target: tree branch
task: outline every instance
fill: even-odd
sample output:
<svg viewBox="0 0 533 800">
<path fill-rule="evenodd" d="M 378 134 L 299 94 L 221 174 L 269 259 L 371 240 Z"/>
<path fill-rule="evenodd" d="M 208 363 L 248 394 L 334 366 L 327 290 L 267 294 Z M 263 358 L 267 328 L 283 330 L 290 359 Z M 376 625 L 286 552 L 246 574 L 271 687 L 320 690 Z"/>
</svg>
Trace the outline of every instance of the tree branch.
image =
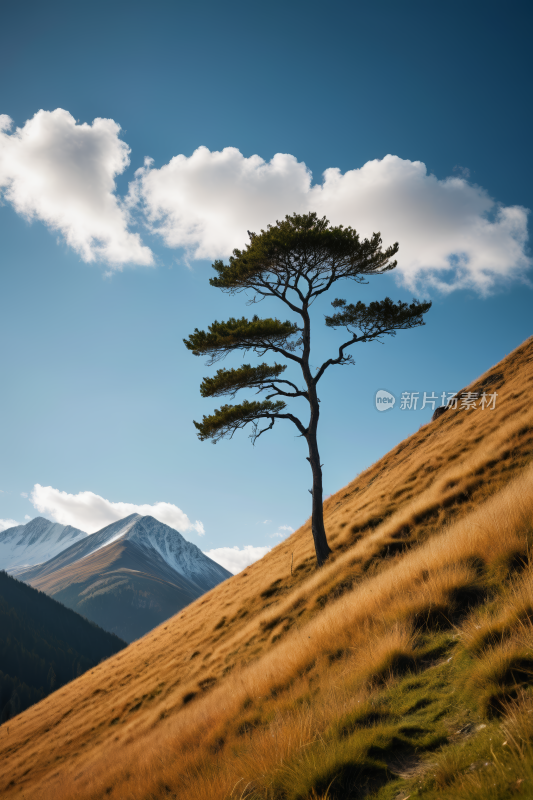
<svg viewBox="0 0 533 800">
<path fill-rule="evenodd" d="M 296 426 L 300 433 L 304 438 L 307 436 L 307 428 L 305 428 L 299 419 L 292 414 L 288 413 L 286 414 L 275 414 L 274 416 L 279 419 L 286 419 L 292 422 Z"/>
<path fill-rule="evenodd" d="M 254 291 L 255 291 L 266 296 L 274 296 L 281 300 L 294 312 L 301 314 L 301 309 L 290 301 L 286 296 L 288 289 L 291 289 L 297 293 L 301 301 L 304 302 L 304 298 L 297 286 L 298 278 L 296 281 L 296 285 L 292 286 L 288 276 L 285 280 L 284 287 L 282 292 L 278 291 L 278 287 L 282 286 L 282 281 L 278 277 L 275 288 L 263 275 L 257 280 L 258 285 L 262 286 L 268 290 L 267 294 L 254 287 Z"/>
<path fill-rule="evenodd" d="M 316 385 L 321 378 L 328 367 L 332 365 L 339 364 L 354 363 L 352 356 L 344 356 L 344 349 L 349 346 L 361 340 L 356 335 L 353 338 L 339 347 L 339 356 L 335 359 L 330 358 L 322 364 L 313 380 L 315 385 Z"/>
<path fill-rule="evenodd" d="M 307 391 L 300 390 L 295 384 L 290 381 L 282 379 L 280 380 L 276 379 L 275 383 L 270 383 L 269 387 L 276 392 L 276 394 L 282 395 L 290 397 L 303 397 L 309 399 Z M 294 390 L 294 392 L 290 392 L 282 390 L 275 384 L 282 383 L 291 386 Z"/>
<path fill-rule="evenodd" d="M 307 434 L 307 430 L 298 418 L 293 415 L 288 413 L 289 414 L 278 414 L 266 415 L 258 418 L 270 419 L 271 421 L 269 425 L 258 432 L 257 433 L 258 423 L 257 419 L 252 422 L 253 430 L 249 437 L 254 445 L 257 439 L 261 435 L 274 427 L 275 421 L 277 419 L 286 419 L 292 422 L 297 428 L 301 436 L 305 438 Z M 229 438 L 232 438 L 234 431 Z"/>
<path fill-rule="evenodd" d="M 385 335 L 395 336 L 397 330 L 408 329 L 424 325 L 423 316 L 432 305 L 428 302 L 420 302 L 415 300 L 409 305 L 401 301 L 395 303 L 388 297 L 381 301 L 371 302 L 368 306 L 360 301 L 356 304 L 347 304 L 345 300 L 337 299 L 332 302 L 332 306 L 339 310 L 330 317 L 325 317 L 326 326 L 334 328 L 345 327 L 352 335 L 352 339 L 342 345 L 339 349 L 339 356 L 335 359 L 330 359 L 322 364 L 314 379 L 315 385 L 321 378 L 328 367 L 335 364 L 353 363 L 353 358 L 344 355 L 344 349 L 357 342 L 365 342 L 376 340 Z M 358 336 L 353 330 L 354 326 L 361 331 L 362 335 Z"/>
<path fill-rule="evenodd" d="M 377 329 L 374 333 L 370 333 L 359 337 L 354 334 L 353 338 L 339 347 L 339 356 L 335 359 L 329 359 L 323 363 L 314 379 L 316 385 L 328 367 L 332 365 L 343 364 L 351 364 L 355 363 L 351 355 L 347 356 L 344 355 L 344 349 L 355 343 L 366 342 L 374 340 L 379 340 L 381 336 L 388 335 L 394 336 L 397 333 L 395 328 Z"/>
<path fill-rule="evenodd" d="M 273 345 L 268 347 L 268 350 L 278 353 L 286 358 L 294 361 L 299 364 L 302 364 L 302 358 L 294 355 L 294 354 L 284 350 L 276 346 Z M 264 353 L 259 353 L 258 351 L 258 355 L 264 355 Z M 299 342 L 296 342 L 295 345 L 298 346 Z"/>
<path fill-rule="evenodd" d="M 271 423 L 265 428 L 257 432 L 258 422 L 253 422 L 253 428 L 252 432 L 249 437 L 252 441 L 252 443 L 255 447 L 255 443 L 259 437 L 265 432 L 272 429 L 274 426 L 275 421 L 275 417 L 271 419 Z"/>
<path fill-rule="evenodd" d="M 274 392 L 271 394 L 266 396 L 266 400 L 276 396 L 282 396 L 294 398 L 299 397 L 304 397 L 308 400 L 308 393 L 298 390 L 294 392 L 287 392 L 272 384 L 271 383 L 268 387 L 266 386 L 258 390 L 258 393 L 267 389 L 267 388 L 271 388 Z"/>
<path fill-rule="evenodd" d="M 225 405 L 208 416 L 204 416 L 202 422 L 194 422 L 198 437 L 203 441 L 209 439 L 215 444 L 223 438 L 232 438 L 235 432 L 260 419 L 288 419 L 297 427 L 301 435 L 305 436 L 307 432 L 300 420 L 290 413 L 282 413 L 286 407 L 285 403 L 280 400 L 273 402 L 269 400 L 249 402 L 245 400 L 240 405 Z"/>
</svg>

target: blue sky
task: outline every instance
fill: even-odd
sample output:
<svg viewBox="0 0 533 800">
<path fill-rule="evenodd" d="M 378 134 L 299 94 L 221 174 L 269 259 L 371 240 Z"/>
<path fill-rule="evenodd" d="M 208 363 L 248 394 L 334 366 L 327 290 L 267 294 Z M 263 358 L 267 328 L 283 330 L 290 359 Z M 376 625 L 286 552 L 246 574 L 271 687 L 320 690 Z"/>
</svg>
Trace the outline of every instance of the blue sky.
<svg viewBox="0 0 533 800">
<path fill-rule="evenodd" d="M 334 492 L 430 418 L 431 410 L 376 412 L 375 391 L 456 392 L 532 334 L 528 208 L 532 208 L 530 3 L 379 3 L 203 3 L 124 2 L 52 3 L 5 6 L 0 27 L 3 133 L 0 139 L 0 290 L 1 414 L 0 437 L 0 520 L 23 522 L 39 513 L 89 529 L 116 514 L 159 503 L 158 514 L 207 551 L 227 547 L 268 548 L 308 517 L 310 476 L 302 441 L 282 424 L 252 447 L 245 433 L 215 446 L 197 440 L 192 422 L 215 406 L 199 396 L 199 380 L 212 371 L 185 350 L 181 339 L 214 320 L 247 313 L 243 297 L 229 298 L 208 285 L 213 259 L 246 242 L 246 233 L 293 211 L 311 208 L 365 233 L 382 230 L 385 244 L 400 241 L 399 270 L 362 288 L 350 286 L 336 294 L 351 299 L 431 297 L 434 304 L 424 327 L 379 344 L 354 347 L 355 366 L 330 371 L 323 385 L 320 439 L 326 494 Z M 315 354 L 318 364 L 334 350 L 342 334 L 324 330 L 325 303 L 315 309 Z M 285 318 L 284 309 L 263 305 L 260 312 Z"/>
</svg>

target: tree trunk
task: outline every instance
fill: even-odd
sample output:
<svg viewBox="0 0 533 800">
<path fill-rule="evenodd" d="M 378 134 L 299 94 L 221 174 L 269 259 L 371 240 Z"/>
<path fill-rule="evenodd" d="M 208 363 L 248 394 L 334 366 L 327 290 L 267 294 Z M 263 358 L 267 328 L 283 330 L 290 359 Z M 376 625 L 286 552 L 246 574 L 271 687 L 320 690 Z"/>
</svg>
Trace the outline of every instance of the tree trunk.
<svg viewBox="0 0 533 800">
<path fill-rule="evenodd" d="M 316 438 L 316 434 L 308 434 L 309 456 L 309 460 L 313 475 L 312 502 L 312 530 L 318 566 L 322 566 L 332 552 L 328 544 L 325 530 L 323 514 L 323 498 L 322 471 Z"/>
<path fill-rule="evenodd" d="M 310 321 L 307 304 L 303 304 L 302 315 L 304 324 L 302 334 L 303 347 L 302 362 L 302 371 L 307 387 L 307 393 L 310 406 L 310 419 L 306 437 L 309 449 L 309 455 L 308 459 L 311 466 L 313 477 L 312 502 L 312 530 L 318 566 L 322 566 L 332 552 L 328 545 L 323 518 L 323 499 L 322 470 L 317 442 L 317 430 L 320 411 L 315 382 L 311 374 L 309 366 L 309 359 L 311 343 L 310 332 Z"/>
</svg>

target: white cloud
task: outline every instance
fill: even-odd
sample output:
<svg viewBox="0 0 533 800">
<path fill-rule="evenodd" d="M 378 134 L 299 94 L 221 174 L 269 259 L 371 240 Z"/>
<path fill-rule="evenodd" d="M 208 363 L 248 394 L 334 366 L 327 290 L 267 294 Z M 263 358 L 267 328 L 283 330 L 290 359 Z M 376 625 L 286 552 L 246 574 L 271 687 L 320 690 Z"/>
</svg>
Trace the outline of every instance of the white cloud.
<svg viewBox="0 0 533 800">
<path fill-rule="evenodd" d="M 234 147 L 215 153 L 202 146 L 189 157 L 180 154 L 158 170 L 149 158 L 130 186 L 130 202 L 141 201 L 153 230 L 160 234 L 168 247 L 185 247 L 189 258 L 223 258 L 247 241 L 247 230 L 258 231 L 288 213 L 312 210 L 329 218 L 333 224 L 352 225 L 365 237 L 379 230 L 385 245 L 400 241 L 397 276 L 411 289 L 421 284 L 432 285 L 445 292 L 460 288 L 472 287 L 483 294 L 493 290 L 501 281 L 522 277 L 532 262 L 526 253 L 528 209 L 518 206 L 501 206 L 481 187 L 467 181 L 468 171 L 463 167 L 461 175 L 440 180 L 428 173 L 424 164 L 389 155 L 342 174 L 338 168 L 326 169 L 321 184 L 313 185 L 310 171 L 292 155 L 276 154 L 269 163 L 256 155 L 246 158 Z"/>
<path fill-rule="evenodd" d="M 272 548 L 266 547 L 255 547 L 250 545 L 246 545 L 241 550 L 238 546 L 230 547 L 215 548 L 205 552 L 207 556 L 227 569 L 235 575 L 246 567 L 263 557 Z"/>
<path fill-rule="evenodd" d="M 22 492 L 21 491 L 20 496 L 24 498 L 28 498 L 28 493 L 24 492 Z"/>
<path fill-rule="evenodd" d="M 269 538 L 277 538 L 282 539 L 286 537 L 287 533 L 291 533 L 295 531 L 291 526 L 285 525 L 280 525 L 275 533 L 271 534 Z"/>
<path fill-rule="evenodd" d="M 465 167 L 463 167 L 460 165 L 455 165 L 452 171 L 457 174 L 466 179 L 470 178 L 470 173 L 471 175 L 469 168 Z"/>
<path fill-rule="evenodd" d="M 71 114 L 61 108 L 51 112 L 41 110 L 21 128 L 10 134 L 12 119 L 0 114 L 0 189 L 18 213 L 30 220 L 39 219 L 52 229 L 62 233 L 67 243 L 87 262 L 98 260 L 105 262 L 113 269 L 119 269 L 126 263 L 149 265 L 154 262 L 150 249 L 142 244 L 139 234 L 128 231 L 130 216 L 128 210 L 115 194 L 115 177 L 123 172 L 129 164 L 129 147 L 119 139 L 120 126 L 112 120 L 98 118 L 91 124 L 78 124 Z"/>
<path fill-rule="evenodd" d="M 45 487 L 35 483 L 31 496 L 31 502 L 38 511 L 50 515 L 55 521 L 65 525 L 71 525 L 89 533 L 93 533 L 110 524 L 132 514 L 150 515 L 160 521 L 182 532 L 192 529 L 202 537 L 205 533 L 203 524 L 199 521 L 192 523 L 184 512 L 171 503 L 159 502 L 152 505 L 112 502 L 89 491 L 80 492 L 75 495 L 55 489 L 51 486 Z"/>
<path fill-rule="evenodd" d="M 264 519 L 263 524 L 267 524 L 272 522 L 272 520 L 267 520 L 269 519 L 265 520 Z"/>
<path fill-rule="evenodd" d="M 256 230 L 285 214 L 304 209 L 311 176 L 306 166 L 291 155 L 276 154 L 268 164 L 257 155 L 245 159 L 237 148 L 229 147 L 220 152 L 211 152 L 205 147 L 199 147 L 191 156 L 177 155 L 166 165 L 158 169 L 153 168 L 151 159 L 145 160 L 145 166 L 136 172 L 136 180 L 131 187 L 131 200 L 143 198 L 147 218 L 169 247 L 183 247 L 195 258 L 211 258 L 230 254 L 235 246 L 242 242 L 247 229 Z"/>
<path fill-rule="evenodd" d="M 455 176 L 440 180 L 428 173 L 424 163 L 389 155 L 342 174 L 336 167 L 325 170 L 321 183 L 313 185 L 310 169 L 292 155 L 277 153 L 268 163 L 256 154 L 247 158 L 231 146 L 219 152 L 200 147 L 189 156 L 179 155 L 158 169 L 149 158 L 137 173 L 125 200 L 117 197 L 115 180 L 129 165 L 129 147 L 119 138 L 120 126 L 111 119 L 96 118 L 92 124 L 80 124 L 64 109 L 41 111 L 13 133 L 11 118 L 0 114 L 0 191 L 19 213 L 30 219 L 36 218 L 60 232 L 85 261 L 103 260 L 112 271 L 128 263 L 152 265 L 153 254 L 132 229 L 131 209 L 138 204 L 143 209 L 148 227 L 160 235 L 168 247 L 185 249 L 187 258 L 223 258 L 247 241 L 246 230 L 258 231 L 288 213 L 313 210 L 337 224 L 352 225 L 365 237 L 379 229 L 385 245 L 400 241 L 398 278 L 411 289 L 428 284 L 444 292 L 469 287 L 486 294 L 510 278 L 522 278 L 533 262 L 527 254 L 527 208 L 497 204 L 483 188 L 470 182 L 468 167 L 454 167 Z"/>
<path fill-rule="evenodd" d="M 33 518 L 29 515 L 25 515 L 25 520 L 29 521 Z"/>
<path fill-rule="evenodd" d="M 0 519 L 0 532 L 2 532 L 8 529 L 19 525 L 20 524 L 16 521 L 11 519 Z"/>
</svg>

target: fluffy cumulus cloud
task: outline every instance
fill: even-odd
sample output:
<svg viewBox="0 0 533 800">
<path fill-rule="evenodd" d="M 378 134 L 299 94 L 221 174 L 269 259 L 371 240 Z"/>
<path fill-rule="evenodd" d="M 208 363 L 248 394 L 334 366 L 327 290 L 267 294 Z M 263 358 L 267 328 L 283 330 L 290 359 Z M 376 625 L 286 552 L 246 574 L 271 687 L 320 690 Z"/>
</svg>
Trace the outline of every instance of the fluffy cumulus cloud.
<svg viewBox="0 0 533 800">
<path fill-rule="evenodd" d="M 242 548 L 236 546 L 230 547 L 215 548 L 205 552 L 207 556 L 221 565 L 234 574 L 240 572 L 246 567 L 263 557 L 272 548 L 257 546 L 247 545 Z"/>
<path fill-rule="evenodd" d="M 257 155 L 245 158 L 238 149 L 229 147 L 220 152 L 211 152 L 205 147 L 200 147 L 189 157 L 178 155 L 160 169 L 154 168 L 151 160 L 147 158 L 144 168 L 137 171 L 135 183 L 130 187 L 131 200 L 143 199 L 146 216 L 154 229 L 160 234 L 168 247 L 184 247 L 193 258 L 213 258 L 229 255 L 236 246 L 243 243 L 246 230 L 258 230 L 281 216 L 306 209 L 305 199 L 311 182 L 311 175 L 306 166 L 291 155 L 277 154 L 267 163 Z"/>
<path fill-rule="evenodd" d="M 50 516 L 57 522 L 78 528 L 88 533 L 94 533 L 103 527 L 134 513 L 149 515 L 181 532 L 193 530 L 201 536 L 205 534 L 202 522 L 197 521 L 192 523 L 186 514 L 175 505 L 163 502 L 152 504 L 139 504 L 112 502 L 89 491 L 81 492 L 75 495 L 58 490 L 50 486 L 45 487 L 35 483 L 31 496 L 31 502 L 39 512 Z"/>
<path fill-rule="evenodd" d="M 177 155 L 158 169 L 151 158 L 136 172 L 126 198 L 117 197 L 115 180 L 129 165 L 129 147 L 119 138 L 120 127 L 114 120 L 97 118 L 91 124 L 78 122 L 66 110 L 40 111 L 16 131 L 10 118 L 0 114 L 0 193 L 27 219 L 39 219 L 62 235 L 85 261 L 100 261 L 117 270 L 126 264 L 152 265 L 153 254 L 133 229 L 133 208 L 168 247 L 183 249 L 187 259 L 224 258 L 247 241 L 247 230 L 258 231 L 289 213 L 315 211 L 335 224 L 352 225 L 365 237 L 380 230 L 385 245 L 400 242 L 398 277 L 410 289 L 428 285 L 444 292 L 470 287 L 485 295 L 511 278 L 522 278 L 532 263 L 527 251 L 527 208 L 500 205 L 481 187 L 470 182 L 467 167 L 456 167 L 453 176 L 440 180 L 428 173 L 424 164 L 390 155 L 344 173 L 336 168 L 327 169 L 317 184 L 307 166 L 292 155 L 277 153 L 269 162 L 256 155 L 246 157 L 233 146 L 215 152 L 201 146 L 189 156 Z"/>
<path fill-rule="evenodd" d="M 142 244 L 139 234 L 127 229 L 131 222 L 128 210 L 115 193 L 115 179 L 129 164 L 129 148 L 119 137 L 120 127 L 114 120 L 97 118 L 92 124 L 78 124 L 71 114 L 61 108 L 51 112 L 41 110 L 21 128 L 12 131 L 13 121 L 5 115 L 0 115 L 0 190 L 17 212 L 30 220 L 38 219 L 64 236 L 67 243 L 87 262 L 98 260 L 116 269 L 128 263 L 151 265 L 154 259 L 150 249 Z"/>
<path fill-rule="evenodd" d="M 19 525 L 20 524 L 16 521 L 11 519 L 0 519 L 0 533 L 8 529 Z"/>
<path fill-rule="evenodd" d="M 461 175 L 440 180 L 428 173 L 424 164 L 389 155 L 342 174 L 337 168 L 325 170 L 322 183 L 313 185 L 311 172 L 292 155 L 276 154 L 268 163 L 258 156 L 245 157 L 233 147 L 215 153 L 202 146 L 189 157 L 180 154 L 159 169 L 149 159 L 136 174 L 136 180 L 130 187 L 130 202 L 142 202 L 149 223 L 169 247 L 185 248 L 190 258 L 209 258 L 226 257 L 247 241 L 246 230 L 257 231 L 288 213 L 312 210 L 338 224 L 351 225 L 366 237 L 379 230 L 385 245 L 400 241 L 398 276 L 411 290 L 422 284 L 431 285 L 445 292 L 468 286 L 486 294 L 502 281 L 522 276 L 532 263 L 526 251 L 528 210 L 518 206 L 504 207 L 491 198 L 483 188 L 468 182 L 465 170 Z"/>
</svg>

